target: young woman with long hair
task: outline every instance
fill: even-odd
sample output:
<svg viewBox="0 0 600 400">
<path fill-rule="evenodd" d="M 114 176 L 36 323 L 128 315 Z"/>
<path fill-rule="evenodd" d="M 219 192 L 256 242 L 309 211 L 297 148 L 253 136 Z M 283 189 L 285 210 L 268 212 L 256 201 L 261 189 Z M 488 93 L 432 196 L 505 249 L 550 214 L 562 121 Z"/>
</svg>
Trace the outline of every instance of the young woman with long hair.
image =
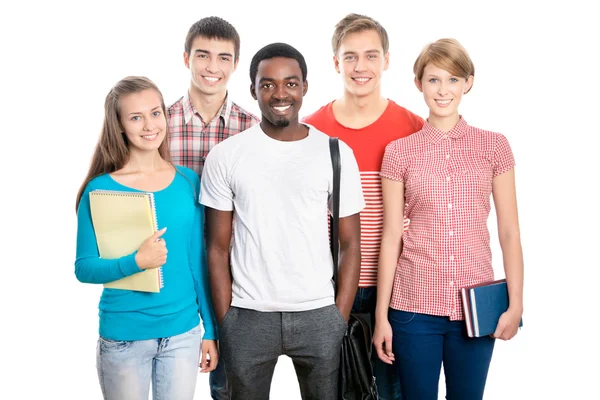
<svg viewBox="0 0 600 400">
<path fill-rule="evenodd" d="M 216 331 L 208 284 L 203 233 L 203 207 L 198 203 L 199 177 L 191 169 L 173 165 L 169 160 L 167 118 L 162 94 L 153 82 L 143 77 L 127 77 L 118 82 L 106 96 L 104 123 L 88 173 L 77 195 L 77 210 L 78 224 L 75 272 L 77 279 L 84 283 L 104 284 L 138 273 L 146 269 L 162 267 L 165 284 L 159 293 L 104 288 L 99 305 L 99 338 L 97 346 L 97 367 L 100 384 L 105 399 L 146 399 L 151 385 L 154 399 L 192 399 L 199 366 L 204 373 L 213 370 L 218 362 Z M 100 259 L 90 209 L 89 193 L 96 189 L 105 190 L 153 193 L 158 222 L 161 229 L 146 240 L 137 251 L 116 259 Z M 199 314 L 205 331 L 202 338 Z"/>
</svg>

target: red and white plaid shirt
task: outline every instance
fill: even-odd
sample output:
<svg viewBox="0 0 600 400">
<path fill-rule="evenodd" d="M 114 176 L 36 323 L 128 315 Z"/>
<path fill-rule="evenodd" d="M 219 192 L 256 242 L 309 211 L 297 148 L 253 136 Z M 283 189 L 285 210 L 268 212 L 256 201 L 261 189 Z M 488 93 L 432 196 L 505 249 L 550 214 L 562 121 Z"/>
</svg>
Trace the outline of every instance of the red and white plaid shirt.
<svg viewBox="0 0 600 400">
<path fill-rule="evenodd" d="M 170 152 L 173 163 L 191 168 L 200 176 L 208 153 L 214 146 L 229 137 L 243 131 L 260 122 L 258 118 L 251 113 L 245 110 L 230 100 L 228 94 L 216 117 L 210 123 L 205 123 L 192 104 L 188 93 L 168 108 L 169 126 L 169 140 Z"/>
<path fill-rule="evenodd" d="M 449 316 L 451 321 L 464 319 L 460 296 L 460 288 L 492 280 L 493 274 L 489 232 L 487 227 L 493 178 L 512 169 L 515 164 L 509 143 L 503 135 L 468 126 L 462 116 L 456 126 L 449 132 L 442 132 L 426 122 L 421 131 L 407 137 L 391 142 L 386 149 L 381 170 L 381 177 L 404 182 L 405 196 L 405 217 L 410 218 L 410 227 L 403 235 L 403 250 L 396 269 L 390 307 L 400 310 L 440 316 Z"/>
</svg>

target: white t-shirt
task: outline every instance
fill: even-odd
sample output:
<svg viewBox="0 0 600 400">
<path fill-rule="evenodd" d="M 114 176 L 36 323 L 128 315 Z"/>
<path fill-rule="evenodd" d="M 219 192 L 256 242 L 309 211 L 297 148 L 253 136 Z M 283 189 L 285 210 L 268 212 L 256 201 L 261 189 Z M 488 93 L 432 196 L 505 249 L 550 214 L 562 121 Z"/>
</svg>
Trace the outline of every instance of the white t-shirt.
<svg viewBox="0 0 600 400">
<path fill-rule="evenodd" d="M 233 240 L 231 251 L 232 289 L 232 306 L 262 311 L 304 311 L 334 304 L 333 278 L 333 263 L 329 245 L 327 210 L 333 186 L 333 174 L 329 146 L 329 137 L 310 125 L 308 137 L 299 141 L 287 142 L 272 139 L 263 132 L 259 124 L 216 145 L 206 159 L 201 181 L 200 203 L 208 207 L 223 211 L 234 211 Z M 340 141 L 341 164 L 340 218 L 359 213 L 365 206 L 357 163 L 350 147 Z"/>
</svg>

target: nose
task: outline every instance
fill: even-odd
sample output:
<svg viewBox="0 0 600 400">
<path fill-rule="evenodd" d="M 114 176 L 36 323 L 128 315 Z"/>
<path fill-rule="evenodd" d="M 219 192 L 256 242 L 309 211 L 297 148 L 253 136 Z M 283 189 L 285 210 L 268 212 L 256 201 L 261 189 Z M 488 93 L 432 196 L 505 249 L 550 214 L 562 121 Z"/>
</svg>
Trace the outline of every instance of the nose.
<svg viewBox="0 0 600 400">
<path fill-rule="evenodd" d="M 211 73 L 215 73 L 218 72 L 218 68 L 217 59 L 214 57 L 210 57 L 210 59 L 206 67 L 207 71 Z"/>
<path fill-rule="evenodd" d="M 273 93 L 273 97 L 279 101 L 283 101 L 283 100 L 287 99 L 288 95 L 286 88 L 286 85 L 278 85 L 274 91 Z"/>
<path fill-rule="evenodd" d="M 354 70 L 357 72 L 367 71 L 367 62 L 366 58 L 362 57 L 358 57 L 357 60 Z"/>
<path fill-rule="evenodd" d="M 152 118 L 145 118 L 144 123 L 144 128 L 143 126 L 144 131 L 148 131 L 149 132 L 154 130 L 156 126 L 152 120 Z"/>
<path fill-rule="evenodd" d="M 445 95 L 448 93 L 446 84 L 442 81 L 440 81 L 438 88 L 438 94 L 441 95 Z"/>
</svg>

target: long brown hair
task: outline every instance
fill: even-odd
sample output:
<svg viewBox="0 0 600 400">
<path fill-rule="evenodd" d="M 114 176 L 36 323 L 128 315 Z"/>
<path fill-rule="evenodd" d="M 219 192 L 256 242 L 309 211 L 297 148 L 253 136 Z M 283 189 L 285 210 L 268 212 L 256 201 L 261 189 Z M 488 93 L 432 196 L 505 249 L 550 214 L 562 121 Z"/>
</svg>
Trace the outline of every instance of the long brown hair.
<svg viewBox="0 0 600 400">
<path fill-rule="evenodd" d="M 104 108 L 105 112 L 103 125 L 90 165 L 87 175 L 77 194 L 76 203 L 76 212 L 86 187 L 91 180 L 100 175 L 114 172 L 123 168 L 129 159 L 130 154 L 126 137 L 120 119 L 120 108 L 119 101 L 121 96 L 139 92 L 149 89 L 155 90 L 160 97 L 163 114 L 167 119 L 167 112 L 162 94 L 156 85 L 149 78 L 138 76 L 129 76 L 116 83 L 106 96 Z M 167 132 L 158 150 L 161 157 L 170 163 L 168 143 L 168 123 Z"/>
</svg>

